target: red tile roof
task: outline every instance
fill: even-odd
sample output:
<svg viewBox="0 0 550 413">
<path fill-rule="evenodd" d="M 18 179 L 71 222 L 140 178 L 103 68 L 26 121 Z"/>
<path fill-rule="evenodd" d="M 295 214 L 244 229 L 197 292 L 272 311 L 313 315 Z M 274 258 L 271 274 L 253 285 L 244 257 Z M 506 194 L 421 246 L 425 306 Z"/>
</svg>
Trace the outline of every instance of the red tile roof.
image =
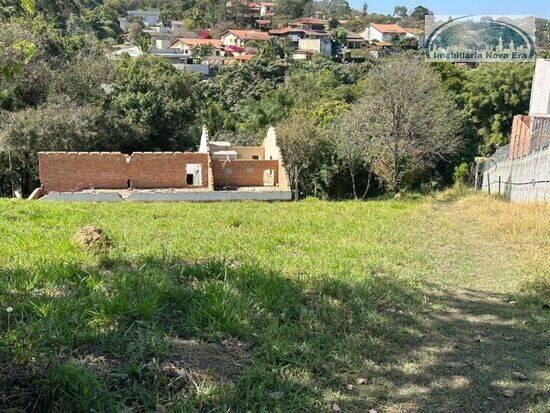
<svg viewBox="0 0 550 413">
<path fill-rule="evenodd" d="M 254 56 L 253 54 L 249 55 L 240 55 L 233 57 L 237 60 L 243 61 L 247 61 L 251 60 Z"/>
<path fill-rule="evenodd" d="M 307 17 L 305 17 L 293 21 L 290 23 L 295 24 L 313 24 L 324 25 L 325 23 L 325 21 L 319 19 Z"/>
<path fill-rule="evenodd" d="M 325 32 L 305 29 L 292 27 L 285 27 L 278 29 L 271 30 L 270 29 L 269 34 L 276 35 L 286 35 L 292 33 L 303 33 L 308 35 L 309 36 L 330 36 L 330 34 Z"/>
<path fill-rule="evenodd" d="M 211 39 L 191 38 L 180 38 L 171 44 L 172 47 L 179 45 L 177 44 L 184 44 L 191 47 L 192 48 L 198 45 L 209 44 L 210 44 L 216 48 L 222 48 L 222 44 L 221 40 L 217 39 Z"/>
<path fill-rule="evenodd" d="M 255 40 L 262 41 L 269 40 L 269 34 L 265 32 L 252 30 L 243 30 L 229 29 L 220 35 L 220 37 L 228 33 L 229 33 L 240 39 L 245 40 Z"/>
<path fill-rule="evenodd" d="M 392 34 L 390 33 L 401 34 L 405 34 L 407 33 L 403 28 L 396 24 L 382 24 L 372 23 L 369 25 L 382 33 L 387 33 Z"/>
</svg>

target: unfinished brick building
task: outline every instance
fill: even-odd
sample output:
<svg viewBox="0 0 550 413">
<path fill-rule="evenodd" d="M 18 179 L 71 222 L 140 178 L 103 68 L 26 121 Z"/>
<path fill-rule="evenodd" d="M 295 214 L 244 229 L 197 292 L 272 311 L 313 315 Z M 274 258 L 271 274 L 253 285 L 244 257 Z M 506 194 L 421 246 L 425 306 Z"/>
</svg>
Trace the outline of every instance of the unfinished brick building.
<svg viewBox="0 0 550 413">
<path fill-rule="evenodd" d="M 135 152 L 131 154 L 123 154 L 119 152 L 40 152 L 38 156 L 41 187 L 36 193 L 46 200 L 105 201 L 136 200 L 150 201 L 159 200 L 177 201 L 242 200 L 250 199 L 263 200 L 287 200 L 291 198 L 287 176 L 282 164 L 282 157 L 278 147 L 274 128 L 270 128 L 261 146 L 233 146 L 227 142 L 209 142 L 208 131 L 204 126 L 198 152 Z"/>
</svg>

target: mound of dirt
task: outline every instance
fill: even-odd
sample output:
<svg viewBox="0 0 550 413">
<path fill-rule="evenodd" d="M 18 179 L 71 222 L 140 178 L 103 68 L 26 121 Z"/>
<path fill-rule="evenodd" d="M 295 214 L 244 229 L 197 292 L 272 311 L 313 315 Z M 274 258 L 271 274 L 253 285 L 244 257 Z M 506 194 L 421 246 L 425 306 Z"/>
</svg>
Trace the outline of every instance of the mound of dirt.
<svg viewBox="0 0 550 413">
<path fill-rule="evenodd" d="M 173 347 L 171 351 L 171 356 L 161 364 L 161 370 L 170 376 L 183 378 L 183 381 L 209 380 L 226 382 L 231 381 L 239 376 L 244 366 L 248 361 L 248 351 L 244 348 L 230 348 L 226 345 L 208 343 L 198 340 L 188 340 L 176 339 L 173 343 Z"/>
<path fill-rule="evenodd" d="M 84 250 L 91 250 L 99 252 L 104 251 L 110 248 L 112 244 L 112 240 L 108 237 L 102 229 L 96 226 L 85 226 L 77 231 L 74 237 L 74 240 L 77 245 Z"/>
</svg>

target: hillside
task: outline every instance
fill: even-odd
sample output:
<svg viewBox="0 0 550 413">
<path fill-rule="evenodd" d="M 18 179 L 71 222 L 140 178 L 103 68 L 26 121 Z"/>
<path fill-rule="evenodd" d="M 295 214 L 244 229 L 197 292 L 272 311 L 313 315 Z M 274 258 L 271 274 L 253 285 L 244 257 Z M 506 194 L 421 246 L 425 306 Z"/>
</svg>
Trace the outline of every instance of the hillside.
<svg viewBox="0 0 550 413">
<path fill-rule="evenodd" d="M 550 380 L 550 274 L 550 205 L 515 205 L 477 195 L 458 198 L 442 195 L 435 198 L 407 198 L 400 201 L 200 204 L 63 204 L 1 200 L 0 210 L 0 408 L 67 411 L 157 411 L 424 411 L 549 411 Z M 74 237 L 79 229 L 92 225 L 102 230 L 100 241 L 79 246 Z"/>
</svg>

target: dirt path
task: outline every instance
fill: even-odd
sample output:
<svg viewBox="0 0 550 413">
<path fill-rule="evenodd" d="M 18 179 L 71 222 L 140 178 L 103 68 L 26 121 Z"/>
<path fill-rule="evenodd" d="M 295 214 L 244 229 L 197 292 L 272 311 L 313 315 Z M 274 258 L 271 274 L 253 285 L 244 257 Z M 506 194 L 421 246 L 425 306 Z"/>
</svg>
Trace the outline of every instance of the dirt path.
<svg viewBox="0 0 550 413">
<path fill-rule="evenodd" d="M 457 212 L 454 204 L 444 204 L 435 211 L 453 226 L 457 238 L 468 251 L 473 261 L 471 279 L 465 286 L 435 286 L 429 299 L 434 302 L 434 311 L 425 315 L 422 342 L 406 360 L 386 366 L 386 373 L 392 376 L 392 388 L 387 403 L 380 407 L 380 411 L 470 412 L 541 411 L 550 411 L 550 342 L 535 325 L 535 315 L 527 308 L 513 301 L 508 294 L 496 293 L 497 288 L 491 288 L 491 280 L 498 279 L 499 275 L 511 271 L 506 260 L 506 249 L 479 222 L 468 222 L 469 218 Z"/>
</svg>

